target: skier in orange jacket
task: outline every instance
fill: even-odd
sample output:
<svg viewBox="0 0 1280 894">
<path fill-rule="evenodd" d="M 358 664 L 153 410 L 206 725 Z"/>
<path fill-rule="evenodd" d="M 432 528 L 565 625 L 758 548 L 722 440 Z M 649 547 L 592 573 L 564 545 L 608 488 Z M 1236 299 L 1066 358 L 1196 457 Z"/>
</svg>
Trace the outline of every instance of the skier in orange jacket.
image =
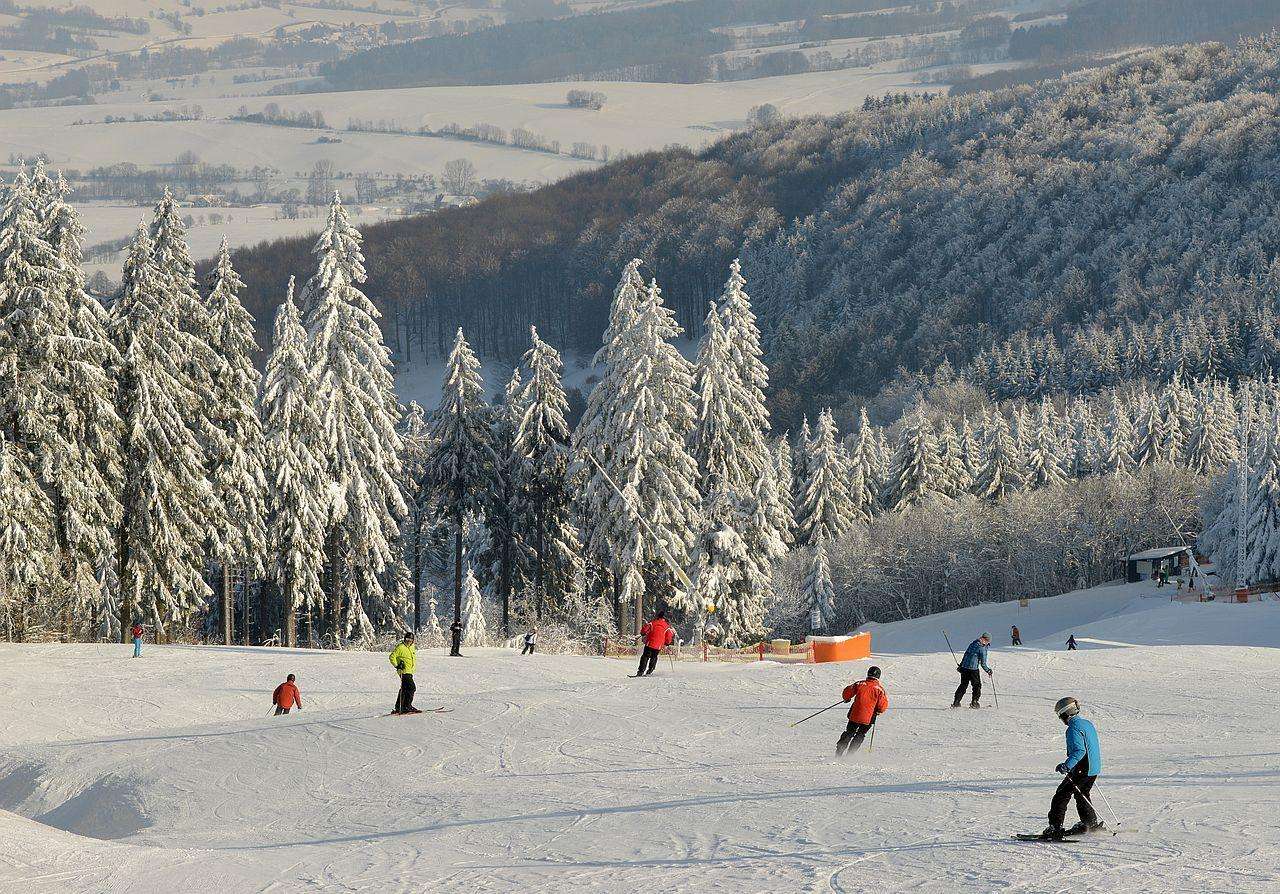
<svg viewBox="0 0 1280 894">
<path fill-rule="evenodd" d="M 674 642 L 675 632 L 665 618 L 665 611 L 659 610 L 653 620 L 642 626 L 640 636 L 644 643 L 644 647 L 641 657 L 637 677 L 644 676 L 651 674 L 655 668 L 658 656 L 661 650 Z"/>
<path fill-rule="evenodd" d="M 860 748 L 864 738 L 874 724 L 877 717 L 888 709 L 888 701 L 886 693 L 880 683 L 881 672 L 879 667 L 873 666 L 868 669 L 866 680 L 845 687 L 843 691 L 843 701 L 852 703 L 848 712 L 848 723 L 836 746 L 837 756 L 842 756 L 848 751 L 856 752 Z"/>
</svg>

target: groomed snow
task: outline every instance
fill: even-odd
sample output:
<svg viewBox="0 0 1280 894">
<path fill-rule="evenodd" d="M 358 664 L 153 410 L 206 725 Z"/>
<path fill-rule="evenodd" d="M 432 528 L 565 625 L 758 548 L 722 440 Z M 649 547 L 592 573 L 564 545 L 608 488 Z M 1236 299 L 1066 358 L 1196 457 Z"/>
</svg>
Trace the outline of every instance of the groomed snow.
<svg viewBox="0 0 1280 894">
<path fill-rule="evenodd" d="M 0 645 L 0 808 L 0 870 L 0 890 L 24 891 L 644 891 L 1274 891 L 1280 859 L 1280 721 L 1276 714 L 1280 605 L 1171 605 L 1166 593 L 1142 585 L 1099 588 L 1029 605 L 986 606 L 874 629 L 891 704 L 870 752 L 838 762 L 831 751 L 843 721 L 836 710 L 791 729 L 788 723 L 837 700 L 840 686 L 865 672 L 866 663 L 820 666 L 663 664 L 651 680 L 627 680 L 631 662 L 479 650 L 458 661 L 432 651 L 419 659 L 419 706 L 449 705 L 454 713 L 388 719 L 395 679 L 383 654 L 150 646 L 137 662 L 121 645 Z M 1079 696 L 1101 733 L 1107 769 L 1097 789 L 1120 815 L 1125 832 L 1075 845 L 1021 844 L 1010 833 L 1042 828 L 1064 742 L 1051 703 L 1065 693 Z M 958 649 L 989 627 L 1000 708 L 947 711 L 956 675 L 938 631 L 945 626 Z M 306 709 L 288 717 L 268 718 L 270 691 L 290 670 L 298 675 Z M 1022 628 L 1025 646 L 1008 648 L 1009 623 Z M 1068 655 L 1061 644 L 1074 631 L 1082 650 Z"/>
</svg>

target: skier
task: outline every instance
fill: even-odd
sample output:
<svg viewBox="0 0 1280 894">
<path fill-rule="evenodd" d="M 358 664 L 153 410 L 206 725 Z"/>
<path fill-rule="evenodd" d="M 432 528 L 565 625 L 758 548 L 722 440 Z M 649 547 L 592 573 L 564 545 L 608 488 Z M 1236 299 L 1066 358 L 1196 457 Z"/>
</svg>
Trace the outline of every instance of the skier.
<svg viewBox="0 0 1280 894">
<path fill-rule="evenodd" d="M 295 676 L 292 672 L 287 675 L 286 681 L 277 686 L 273 693 L 273 703 L 275 707 L 275 716 L 288 713 L 295 704 L 300 711 L 302 707 L 300 693 L 295 682 Z"/>
<path fill-rule="evenodd" d="M 1073 634 L 1071 634 L 1066 644 L 1068 651 L 1073 651 L 1077 650 L 1077 644 Z"/>
<path fill-rule="evenodd" d="M 416 648 L 414 642 L 415 638 L 413 632 L 406 632 L 402 642 L 390 653 L 389 660 L 400 676 L 400 688 L 392 714 L 414 714 L 422 712 L 412 706 L 416 687 L 413 676 L 416 666 Z"/>
<path fill-rule="evenodd" d="M 535 626 L 524 635 L 524 646 L 522 651 L 522 655 L 527 655 L 534 654 L 537 642 L 538 628 Z"/>
<path fill-rule="evenodd" d="M 980 708 L 981 682 L 979 667 L 990 677 L 992 673 L 987 661 L 990 634 L 984 633 L 970 644 L 957 668 L 961 676 L 961 682 L 955 693 L 952 708 L 958 708 L 967 689 L 972 686 L 970 708 Z"/>
<path fill-rule="evenodd" d="M 1102 767 L 1100 745 L 1096 728 L 1090 721 L 1081 717 L 1079 703 L 1074 697 L 1064 697 L 1055 704 L 1055 712 L 1066 726 L 1067 759 L 1054 769 L 1065 777 L 1054 793 L 1048 818 L 1049 824 L 1041 837 L 1051 840 L 1058 840 L 1065 836 L 1082 834 L 1106 828 L 1093 808 L 1089 796 Z M 1068 804 L 1074 798 L 1080 819 L 1070 830 L 1064 830 L 1063 825 Z"/>
<path fill-rule="evenodd" d="M 1017 626 L 1013 625 L 1011 629 L 1012 646 L 1021 646 L 1020 632 Z"/>
<path fill-rule="evenodd" d="M 675 631 L 666 620 L 664 610 L 659 610 L 655 615 L 654 619 L 642 626 L 640 637 L 645 643 L 636 677 L 650 675 L 655 668 L 659 654 L 663 648 L 674 642 Z"/>
<path fill-rule="evenodd" d="M 838 757 L 842 756 L 848 751 L 855 752 L 860 748 L 866 734 L 871 730 L 879 715 L 888 710 L 888 697 L 880 683 L 881 671 L 879 667 L 873 666 L 868 669 L 866 679 L 845 687 L 842 696 L 844 702 L 852 702 L 847 716 L 848 720 L 846 729 L 837 742 L 836 753 Z"/>
<path fill-rule="evenodd" d="M 141 656 L 142 639 L 144 630 L 140 623 L 135 622 L 130 631 L 134 647 L 134 652 L 132 657 L 136 658 Z"/>
</svg>

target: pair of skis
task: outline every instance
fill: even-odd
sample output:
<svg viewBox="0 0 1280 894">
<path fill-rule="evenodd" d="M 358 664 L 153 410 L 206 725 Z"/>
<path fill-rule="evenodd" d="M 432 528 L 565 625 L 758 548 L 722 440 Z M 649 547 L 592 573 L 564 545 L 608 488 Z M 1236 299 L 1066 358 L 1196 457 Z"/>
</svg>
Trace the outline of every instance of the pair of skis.
<svg viewBox="0 0 1280 894">
<path fill-rule="evenodd" d="M 417 714 L 440 714 L 452 712 L 455 709 L 442 706 L 432 709 L 422 710 L 411 712 L 391 712 L 383 716 L 387 717 L 394 716 L 413 716 Z"/>
</svg>

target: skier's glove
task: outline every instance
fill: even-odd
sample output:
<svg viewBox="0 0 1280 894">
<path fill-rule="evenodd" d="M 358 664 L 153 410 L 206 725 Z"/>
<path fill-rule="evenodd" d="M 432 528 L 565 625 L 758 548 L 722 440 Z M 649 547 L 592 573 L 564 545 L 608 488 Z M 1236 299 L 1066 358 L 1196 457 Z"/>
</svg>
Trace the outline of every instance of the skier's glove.
<svg viewBox="0 0 1280 894">
<path fill-rule="evenodd" d="M 1068 773 L 1069 769 L 1066 763 L 1064 762 L 1056 766 L 1055 769 L 1056 772 L 1064 775 Z"/>
</svg>

